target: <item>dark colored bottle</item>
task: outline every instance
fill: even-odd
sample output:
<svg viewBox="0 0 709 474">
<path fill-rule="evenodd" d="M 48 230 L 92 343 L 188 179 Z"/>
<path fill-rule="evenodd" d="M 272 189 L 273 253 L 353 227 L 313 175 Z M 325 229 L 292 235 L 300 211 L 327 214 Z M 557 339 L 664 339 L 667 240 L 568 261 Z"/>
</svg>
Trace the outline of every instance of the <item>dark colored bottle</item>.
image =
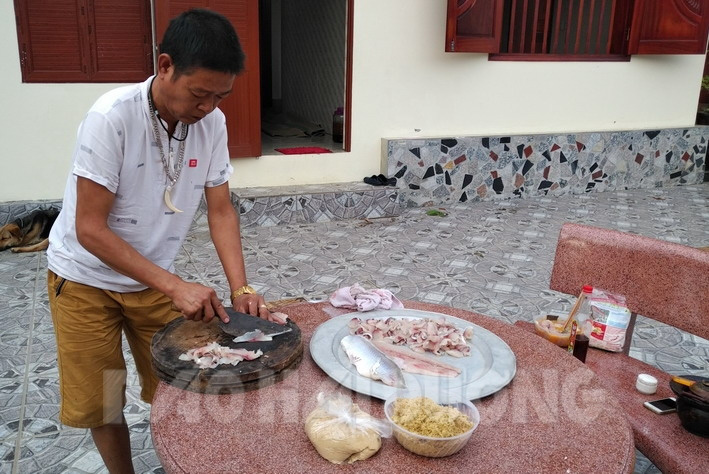
<svg viewBox="0 0 709 474">
<path fill-rule="evenodd" d="M 589 345 L 589 337 L 584 334 L 577 334 L 575 338 L 573 349 L 573 356 L 585 363 L 586 356 Z"/>
<path fill-rule="evenodd" d="M 338 107 L 335 111 L 333 115 L 333 128 L 332 135 L 334 143 L 342 143 L 343 141 L 344 110 L 342 107 Z"/>
</svg>

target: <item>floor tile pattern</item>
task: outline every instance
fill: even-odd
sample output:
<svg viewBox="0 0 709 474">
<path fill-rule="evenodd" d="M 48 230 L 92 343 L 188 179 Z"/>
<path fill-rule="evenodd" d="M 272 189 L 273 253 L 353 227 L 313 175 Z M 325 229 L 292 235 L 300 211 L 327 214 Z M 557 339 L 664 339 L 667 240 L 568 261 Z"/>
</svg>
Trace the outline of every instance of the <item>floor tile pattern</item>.
<svg viewBox="0 0 709 474">
<path fill-rule="evenodd" d="M 709 132 L 709 127 L 700 126 L 683 129 L 578 133 L 574 134 L 444 138 L 438 139 L 400 139 L 384 140 L 387 152 L 388 176 L 398 177 L 399 199 L 408 206 L 535 196 L 577 194 L 586 192 L 615 191 L 683 184 L 697 184 L 703 181 Z"/>
<path fill-rule="evenodd" d="M 306 223 L 293 222 L 275 226 L 248 226 L 243 229 L 244 254 L 250 284 L 271 300 L 299 297 L 318 302 L 327 298 L 336 288 L 354 283 L 390 289 L 401 299 L 447 304 L 483 313 L 504 321 L 530 320 L 548 309 L 569 310 L 575 298 L 547 289 L 558 231 L 563 222 L 572 221 L 632 232 L 694 246 L 709 246 L 709 183 L 627 191 L 541 196 L 513 200 L 452 203 L 444 208 L 446 216 L 429 216 L 423 207 L 403 208 L 399 216 Z M 87 431 L 66 427 L 57 422 L 58 394 L 54 336 L 46 296 L 46 257 L 43 253 L 17 254 L 0 252 L 0 473 L 106 473 Z M 709 342 L 640 316 L 630 354 L 674 374 L 709 374 Z M 204 212 L 200 212 L 176 261 L 177 272 L 186 279 L 212 285 L 225 300 L 229 289 L 209 237 Z M 163 473 L 152 447 L 149 426 L 149 407 L 139 400 L 136 376 L 126 344 L 129 386 L 126 413 L 130 427 L 136 471 L 143 473 Z M 659 472 L 645 457 L 638 455 L 636 473 Z"/>
</svg>

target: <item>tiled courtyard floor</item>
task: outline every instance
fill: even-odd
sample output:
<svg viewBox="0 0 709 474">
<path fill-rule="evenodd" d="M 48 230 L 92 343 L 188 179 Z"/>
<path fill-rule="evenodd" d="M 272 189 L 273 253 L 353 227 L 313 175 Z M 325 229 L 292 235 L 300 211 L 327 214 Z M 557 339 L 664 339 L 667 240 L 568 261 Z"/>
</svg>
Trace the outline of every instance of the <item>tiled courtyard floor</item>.
<svg viewBox="0 0 709 474">
<path fill-rule="evenodd" d="M 447 217 L 427 216 L 425 208 L 405 209 L 399 217 L 364 220 L 349 220 L 243 229 L 243 240 L 249 283 L 271 300 L 298 297 L 321 301 L 337 288 L 358 282 L 366 286 L 388 288 L 402 300 L 418 300 L 468 309 L 512 323 L 518 320 L 531 320 L 546 309 L 569 309 L 574 298 L 547 289 L 558 232 L 562 223 L 572 221 L 631 232 L 693 246 L 709 246 L 709 183 L 701 185 L 492 202 L 471 202 L 446 208 Z M 62 426 L 58 421 L 58 393 L 55 342 L 46 296 L 46 257 L 44 253 L 20 254 L 1 252 L 0 257 L 0 473 L 106 472 L 87 431 Z M 630 354 L 674 374 L 709 374 L 709 342 L 640 317 Z M 226 300 L 228 289 L 203 217 L 196 220 L 176 264 L 179 275 L 214 286 Z M 149 407 L 138 399 L 137 379 L 131 366 L 126 414 L 131 430 L 136 471 L 144 473 L 163 471 L 152 447 L 149 425 Z M 635 472 L 657 472 L 655 467 L 639 454 Z"/>
</svg>

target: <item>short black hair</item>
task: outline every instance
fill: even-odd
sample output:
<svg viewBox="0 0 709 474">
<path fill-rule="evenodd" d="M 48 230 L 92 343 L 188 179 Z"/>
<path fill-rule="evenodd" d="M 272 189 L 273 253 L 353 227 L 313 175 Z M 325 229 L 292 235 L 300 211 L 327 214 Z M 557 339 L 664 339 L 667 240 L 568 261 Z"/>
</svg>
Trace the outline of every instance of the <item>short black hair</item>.
<svg viewBox="0 0 709 474">
<path fill-rule="evenodd" d="M 237 33 L 229 20 L 219 13 L 206 9 L 191 9 L 172 19 L 164 35 L 159 52 L 169 54 L 175 66 L 175 72 L 177 76 L 188 73 L 197 68 L 206 68 L 214 71 L 238 74 L 244 69 L 245 54 L 242 49 Z"/>
</svg>

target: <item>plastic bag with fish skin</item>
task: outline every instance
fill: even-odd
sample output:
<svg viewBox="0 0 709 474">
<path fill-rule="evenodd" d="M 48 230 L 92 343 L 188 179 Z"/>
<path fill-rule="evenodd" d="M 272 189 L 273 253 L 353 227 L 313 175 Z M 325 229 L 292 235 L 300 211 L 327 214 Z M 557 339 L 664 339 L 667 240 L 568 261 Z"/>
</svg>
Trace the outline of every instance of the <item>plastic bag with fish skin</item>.
<svg viewBox="0 0 709 474">
<path fill-rule="evenodd" d="M 381 437 L 391 437 L 393 428 L 386 421 L 375 418 L 363 411 L 348 397 L 341 393 L 327 394 L 320 392 L 317 397 L 318 405 L 308 416 L 305 423 L 305 430 L 312 444 L 322 457 L 335 464 L 350 463 L 360 460 L 364 460 L 375 454 L 381 448 Z"/>
</svg>

